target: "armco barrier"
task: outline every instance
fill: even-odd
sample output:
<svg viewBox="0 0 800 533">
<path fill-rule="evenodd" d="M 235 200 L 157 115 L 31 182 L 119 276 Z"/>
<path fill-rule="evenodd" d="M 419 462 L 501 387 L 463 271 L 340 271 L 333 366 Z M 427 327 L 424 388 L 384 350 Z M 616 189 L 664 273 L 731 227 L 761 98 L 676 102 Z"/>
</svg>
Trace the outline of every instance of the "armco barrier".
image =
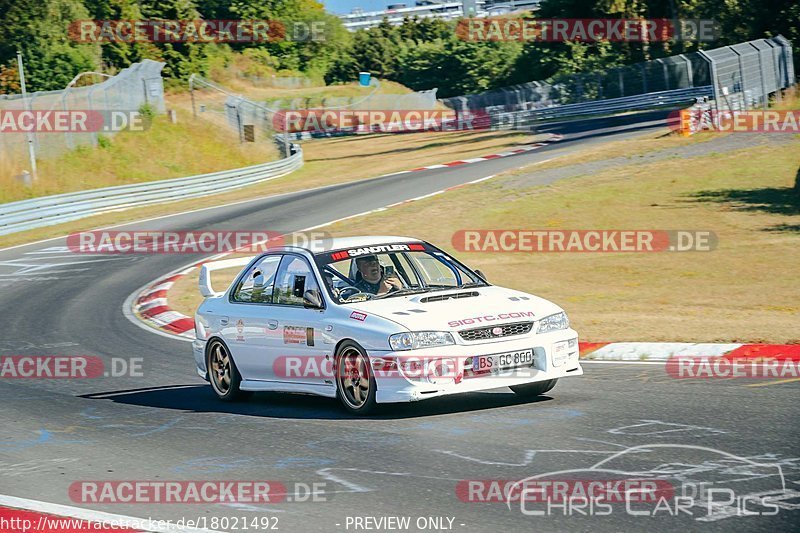
<svg viewBox="0 0 800 533">
<path fill-rule="evenodd" d="M 265 164 L 206 174 L 139 184 L 118 186 L 50 196 L 15 202 L 0 205 L 0 235 L 61 223 L 111 211 L 127 209 L 139 206 L 211 195 L 283 176 L 303 166 L 303 153 L 299 146 L 293 145 L 294 154 L 287 158 Z"/>
<path fill-rule="evenodd" d="M 693 101 L 698 98 L 709 97 L 713 94 L 712 86 L 704 86 L 649 93 L 626 97 L 581 103 L 556 106 L 528 111 L 518 112 L 521 116 L 532 121 L 556 120 L 569 117 L 611 114 L 637 110 L 654 109 L 665 106 L 674 106 Z"/>
</svg>

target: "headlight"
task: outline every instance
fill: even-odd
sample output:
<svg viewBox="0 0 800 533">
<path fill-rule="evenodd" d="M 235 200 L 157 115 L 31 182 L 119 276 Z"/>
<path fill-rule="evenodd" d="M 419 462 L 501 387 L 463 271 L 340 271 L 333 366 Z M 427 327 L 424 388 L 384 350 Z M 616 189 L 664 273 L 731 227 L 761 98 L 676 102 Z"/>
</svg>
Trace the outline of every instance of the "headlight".
<svg viewBox="0 0 800 533">
<path fill-rule="evenodd" d="M 569 321 L 565 312 L 560 312 L 546 317 L 540 320 L 537 332 L 539 334 L 569 328 Z"/>
<path fill-rule="evenodd" d="M 408 350 L 455 344 L 452 334 L 448 332 L 425 331 L 419 332 L 409 332 L 394 334 L 389 337 L 389 343 L 393 351 Z"/>
</svg>

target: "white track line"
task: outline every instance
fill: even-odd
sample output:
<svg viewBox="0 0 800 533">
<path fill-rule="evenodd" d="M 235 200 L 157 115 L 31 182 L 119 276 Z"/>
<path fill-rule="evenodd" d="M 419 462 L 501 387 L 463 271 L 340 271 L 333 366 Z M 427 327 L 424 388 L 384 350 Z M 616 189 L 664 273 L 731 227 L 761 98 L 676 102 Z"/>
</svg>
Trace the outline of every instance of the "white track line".
<svg viewBox="0 0 800 533">
<path fill-rule="evenodd" d="M 186 532 L 221 533 L 213 530 L 180 527 L 175 525 L 167 526 L 158 526 L 159 519 L 153 519 L 152 523 L 148 523 L 148 519 L 139 518 L 82 508 L 27 499 L 4 495 L 0 495 L 0 506 L 4 506 L 43 513 L 93 522 L 116 524 L 131 524 L 125 527 L 137 528 L 141 525 L 148 524 L 148 529 L 144 530 L 157 533 Z M 91 531 L 92 527 L 87 527 L 86 531 Z"/>
</svg>

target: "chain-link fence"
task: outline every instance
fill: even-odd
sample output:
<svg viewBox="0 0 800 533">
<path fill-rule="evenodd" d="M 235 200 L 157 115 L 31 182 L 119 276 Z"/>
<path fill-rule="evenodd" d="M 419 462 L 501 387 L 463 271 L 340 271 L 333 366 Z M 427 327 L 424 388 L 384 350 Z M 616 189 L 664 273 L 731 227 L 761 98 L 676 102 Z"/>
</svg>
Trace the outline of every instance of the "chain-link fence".
<svg viewBox="0 0 800 533">
<path fill-rule="evenodd" d="M 189 81 L 193 115 L 198 118 L 208 121 L 220 127 L 232 129 L 237 132 L 241 143 L 250 142 L 269 142 L 278 141 L 279 148 L 284 156 L 289 155 L 291 147 L 281 138 L 275 139 L 276 128 L 274 120 L 278 109 L 248 99 L 232 92 L 224 87 L 201 76 L 193 74 Z"/>
<path fill-rule="evenodd" d="M 695 87 L 707 87 L 718 109 L 740 109 L 768 104 L 769 96 L 795 83 L 791 43 L 781 35 L 770 39 L 761 39 L 711 50 L 673 56 L 616 68 L 570 75 L 558 75 L 543 81 L 536 81 L 477 94 L 443 99 L 444 105 L 457 110 L 501 109 L 506 112 L 532 110 L 556 106 L 608 99 L 615 99 Z"/>
<path fill-rule="evenodd" d="M 26 100 L 20 95 L 0 95 L 0 111 L 100 111 L 106 116 L 113 111 L 130 112 L 138 111 L 144 104 L 149 104 L 156 113 L 165 113 L 163 82 L 160 75 L 165 63 L 148 60 L 134 64 L 102 82 L 90 86 L 69 87 L 64 90 L 28 93 Z M 99 135 L 114 135 L 114 128 L 105 128 L 101 131 L 22 132 L 4 130 L 0 136 L 0 158 L 3 162 L 2 171 L 14 175 L 29 169 L 29 140 L 33 145 L 36 159 L 53 157 L 82 145 L 97 145 Z"/>
</svg>

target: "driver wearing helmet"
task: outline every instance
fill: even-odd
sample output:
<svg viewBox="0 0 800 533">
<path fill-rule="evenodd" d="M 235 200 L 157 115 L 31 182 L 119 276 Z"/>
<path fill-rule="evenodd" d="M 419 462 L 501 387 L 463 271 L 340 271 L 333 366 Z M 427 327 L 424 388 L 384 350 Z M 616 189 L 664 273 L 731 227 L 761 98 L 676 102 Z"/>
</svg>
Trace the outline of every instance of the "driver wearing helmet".
<svg viewBox="0 0 800 533">
<path fill-rule="evenodd" d="M 376 255 L 367 255 L 355 259 L 358 272 L 354 286 L 362 292 L 370 294 L 380 295 L 403 288 L 402 282 L 396 277 L 389 277 L 385 276 L 384 268 L 380 264 Z"/>
</svg>

